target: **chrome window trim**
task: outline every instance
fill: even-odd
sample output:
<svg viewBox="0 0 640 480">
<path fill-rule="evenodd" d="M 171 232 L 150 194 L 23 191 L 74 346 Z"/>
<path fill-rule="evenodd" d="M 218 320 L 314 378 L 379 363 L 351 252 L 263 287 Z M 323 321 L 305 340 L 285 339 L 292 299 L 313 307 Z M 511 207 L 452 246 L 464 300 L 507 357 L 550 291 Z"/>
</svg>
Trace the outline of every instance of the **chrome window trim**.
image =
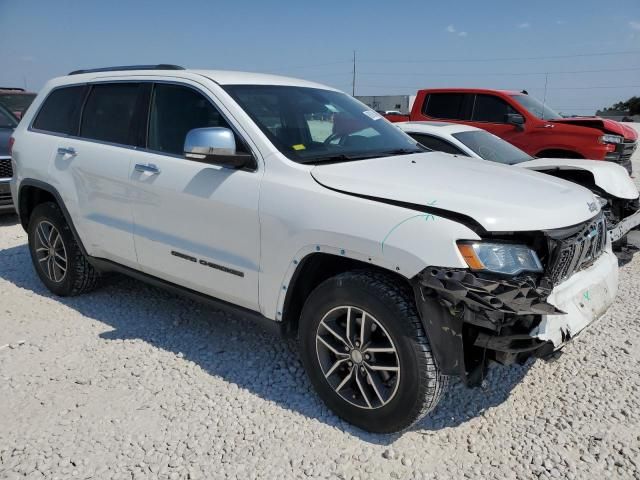
<svg viewBox="0 0 640 480">
<path fill-rule="evenodd" d="M 228 124 L 231 129 L 244 143 L 249 149 L 255 161 L 255 168 L 245 168 L 240 171 L 256 172 L 260 170 L 259 166 L 258 158 L 263 158 L 255 153 L 255 148 L 250 142 L 246 141 L 245 137 L 238 132 L 238 128 L 230 121 L 228 116 L 224 113 L 208 94 L 204 92 L 199 88 L 179 80 L 125 79 L 120 80 L 106 79 L 97 79 L 94 81 L 67 84 L 58 86 L 50 90 L 45 98 L 38 107 L 37 111 L 34 115 L 27 129 L 27 131 L 69 139 L 143 152 L 180 159 L 195 163 L 201 163 L 186 158 L 182 155 L 174 154 L 131 145 L 109 142 L 82 137 L 78 135 L 70 135 L 34 128 L 33 125 L 46 101 L 53 92 L 59 89 L 71 87 L 86 86 L 90 86 L 98 84 L 129 83 L 147 83 L 154 84 L 158 83 L 175 85 L 190 88 L 205 97 L 224 119 Z M 89 96 L 90 91 L 83 100 L 80 115 L 80 130 L 82 123 L 82 117 L 84 113 L 84 108 Z M 147 114 L 147 130 L 151 106 L 151 97 L 150 95 Z M 145 144 L 147 139 L 148 131 L 145 134 Z"/>
</svg>

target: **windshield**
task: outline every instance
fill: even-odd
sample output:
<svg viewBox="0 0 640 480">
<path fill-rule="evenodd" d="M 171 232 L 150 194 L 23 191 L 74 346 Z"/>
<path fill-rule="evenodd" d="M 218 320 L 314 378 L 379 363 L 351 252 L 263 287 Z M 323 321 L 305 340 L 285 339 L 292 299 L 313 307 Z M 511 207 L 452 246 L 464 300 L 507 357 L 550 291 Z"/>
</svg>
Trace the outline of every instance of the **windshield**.
<svg viewBox="0 0 640 480">
<path fill-rule="evenodd" d="M 0 94 L 0 103 L 9 109 L 14 112 L 18 112 L 23 113 L 30 105 L 36 96 L 36 94 L 19 93 L 21 94 Z"/>
<path fill-rule="evenodd" d="M 312 163 L 324 161 L 344 161 L 398 154 L 414 153 L 425 151 L 418 143 L 386 120 L 379 114 L 348 95 L 334 91 L 304 87 L 260 85 L 231 85 L 224 88 L 248 114 L 277 148 L 290 159 L 302 163 Z"/>
<path fill-rule="evenodd" d="M 468 131 L 451 134 L 457 139 L 469 148 L 483 159 L 495 162 L 511 165 L 530 160 L 534 158 L 511 144 L 488 132 L 480 131 Z"/>
<path fill-rule="evenodd" d="M 15 128 L 19 122 L 17 120 L 10 112 L 0 105 L 0 128 Z"/>
<path fill-rule="evenodd" d="M 550 120 L 560 119 L 563 117 L 534 97 L 523 94 L 519 94 L 510 96 L 515 100 L 533 115 L 541 119 Z"/>
</svg>

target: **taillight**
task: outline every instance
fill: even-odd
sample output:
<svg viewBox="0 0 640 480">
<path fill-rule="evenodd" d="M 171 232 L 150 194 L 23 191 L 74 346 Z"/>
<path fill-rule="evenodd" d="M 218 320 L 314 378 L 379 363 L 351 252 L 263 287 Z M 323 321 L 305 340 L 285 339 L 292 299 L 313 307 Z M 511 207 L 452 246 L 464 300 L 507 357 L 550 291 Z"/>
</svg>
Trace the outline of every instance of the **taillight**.
<svg viewBox="0 0 640 480">
<path fill-rule="evenodd" d="M 15 142 L 15 138 L 11 136 L 9 139 L 8 145 L 9 155 L 11 155 L 13 146 Z"/>
</svg>

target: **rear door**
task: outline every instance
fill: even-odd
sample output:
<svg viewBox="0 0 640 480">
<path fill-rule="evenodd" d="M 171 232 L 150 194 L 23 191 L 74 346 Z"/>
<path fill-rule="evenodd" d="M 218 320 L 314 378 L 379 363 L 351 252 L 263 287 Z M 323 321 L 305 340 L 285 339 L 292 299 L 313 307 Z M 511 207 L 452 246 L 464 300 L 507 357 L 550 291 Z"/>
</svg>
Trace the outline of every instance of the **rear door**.
<svg viewBox="0 0 640 480">
<path fill-rule="evenodd" d="M 122 82 L 66 87 L 54 90 L 46 101 L 33 124 L 33 129 L 54 133 L 49 138 L 54 157 L 48 177 L 58 182 L 55 186 L 63 197 L 64 202 L 72 213 L 74 223 L 89 254 L 134 267 L 137 263 L 133 240 L 133 219 L 130 201 L 129 168 L 136 129 L 134 117 L 141 93 L 141 84 Z"/>
<path fill-rule="evenodd" d="M 210 94 L 197 85 L 184 79 L 184 83 L 154 83 L 150 102 L 146 148 L 132 153 L 134 159 L 129 168 L 129 177 L 134 188 L 132 205 L 135 221 L 135 244 L 141 266 L 146 273 L 186 287 L 258 311 L 259 233 L 258 204 L 261 172 L 256 162 L 255 168 L 236 170 L 185 159 L 183 153 L 184 140 L 188 131 L 195 128 L 222 127 L 235 129 L 238 150 L 252 153 L 228 119 L 214 103 Z"/>
<path fill-rule="evenodd" d="M 426 97 L 423 105 L 422 112 L 426 119 L 443 120 L 461 123 L 467 123 L 471 117 L 474 94 L 459 92 L 436 92 L 434 93 L 429 93 Z"/>
</svg>

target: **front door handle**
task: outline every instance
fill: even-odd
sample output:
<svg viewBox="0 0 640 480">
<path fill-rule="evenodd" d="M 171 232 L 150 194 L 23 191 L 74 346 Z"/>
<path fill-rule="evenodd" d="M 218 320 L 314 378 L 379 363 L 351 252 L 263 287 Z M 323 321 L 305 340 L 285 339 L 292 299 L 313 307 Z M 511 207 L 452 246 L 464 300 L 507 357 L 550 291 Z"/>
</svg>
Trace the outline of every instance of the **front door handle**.
<svg viewBox="0 0 640 480">
<path fill-rule="evenodd" d="M 77 154 L 76 150 L 72 147 L 60 147 L 56 150 L 59 155 L 63 155 L 76 156 Z"/>
<path fill-rule="evenodd" d="M 135 164 L 135 170 L 139 172 L 143 172 L 154 174 L 159 174 L 160 170 L 157 165 L 150 163 L 146 163 L 148 164 Z"/>
</svg>

